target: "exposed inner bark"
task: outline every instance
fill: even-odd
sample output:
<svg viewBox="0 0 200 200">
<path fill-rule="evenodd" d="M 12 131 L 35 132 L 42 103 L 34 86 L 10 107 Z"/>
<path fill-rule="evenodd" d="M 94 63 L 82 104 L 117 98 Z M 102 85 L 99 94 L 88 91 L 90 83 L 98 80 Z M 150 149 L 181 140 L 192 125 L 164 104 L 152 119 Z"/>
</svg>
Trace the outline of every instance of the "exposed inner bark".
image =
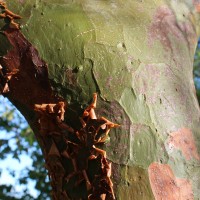
<svg viewBox="0 0 200 200">
<path fill-rule="evenodd" d="M 26 39 L 19 30 L 8 26 L 3 32 L 12 46 L 12 49 L 4 56 L 0 59 L 1 69 L 0 79 L 1 93 L 21 108 L 21 112 L 25 115 L 34 131 L 43 151 L 47 168 L 52 182 L 52 197 L 59 200 L 66 199 L 114 199 L 113 185 L 110 178 L 111 174 L 111 164 L 106 158 L 106 152 L 95 146 L 104 143 L 109 132 L 110 128 L 119 126 L 103 118 L 97 119 L 94 111 L 97 97 L 95 93 L 93 103 L 85 109 L 80 119 L 78 116 L 73 119 L 75 126 L 71 127 L 68 122 L 64 122 L 66 106 L 63 98 L 57 96 L 52 90 L 49 82 L 47 65 L 39 56 L 37 51 Z"/>
</svg>

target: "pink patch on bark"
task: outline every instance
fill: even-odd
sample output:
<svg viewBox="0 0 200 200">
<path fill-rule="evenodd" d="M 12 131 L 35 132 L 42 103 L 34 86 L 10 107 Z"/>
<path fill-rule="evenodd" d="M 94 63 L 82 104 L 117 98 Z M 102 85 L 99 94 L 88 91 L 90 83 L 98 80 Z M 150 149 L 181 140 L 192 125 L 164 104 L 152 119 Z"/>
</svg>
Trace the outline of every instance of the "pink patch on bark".
<svg viewBox="0 0 200 200">
<path fill-rule="evenodd" d="M 193 4 L 197 12 L 200 12 L 200 4 L 199 0 L 193 0 Z"/>
<path fill-rule="evenodd" d="M 23 4 L 25 1 L 26 0 L 18 0 L 19 3 Z"/>
<path fill-rule="evenodd" d="M 155 14 L 153 17 L 152 22 L 149 28 L 148 35 L 148 42 L 150 46 L 152 46 L 155 40 L 160 41 L 163 46 L 167 51 L 168 48 L 172 52 L 173 52 L 172 43 L 174 41 L 171 41 L 170 36 L 174 36 L 179 40 L 182 42 L 188 42 L 191 46 L 191 42 L 193 46 L 196 41 L 197 36 L 194 29 L 192 23 L 191 25 L 190 20 L 187 20 L 183 22 L 178 22 L 174 13 L 169 7 L 165 6 L 162 6 L 157 9 Z"/>
<path fill-rule="evenodd" d="M 149 166 L 148 170 L 150 182 L 152 190 L 153 193 L 156 200 L 193 200 L 194 198 L 193 192 L 192 190 L 192 186 L 189 180 L 176 178 L 172 170 L 169 165 L 165 164 L 153 163 Z"/>
<path fill-rule="evenodd" d="M 170 137 L 168 143 L 169 146 L 173 146 L 178 149 L 182 151 L 182 153 L 187 160 L 189 160 L 193 158 L 197 160 L 200 160 L 200 157 L 198 153 L 197 148 L 195 144 L 195 139 L 194 141 L 193 135 L 190 129 L 186 128 L 182 128 L 175 132 L 170 133 Z"/>
<path fill-rule="evenodd" d="M 152 21 L 152 23 L 149 29 L 148 39 L 150 46 L 152 45 L 155 40 L 159 40 L 163 46 L 165 48 L 169 48 L 172 52 L 171 42 L 169 36 L 170 34 L 175 36 L 180 39 L 184 40 L 184 38 L 178 26 L 177 25 L 176 18 L 174 14 L 170 8 L 166 6 L 162 6 L 157 9 Z"/>
<path fill-rule="evenodd" d="M 195 5 L 196 10 L 199 14 L 200 10 L 200 4 L 196 4 L 198 5 Z"/>
</svg>

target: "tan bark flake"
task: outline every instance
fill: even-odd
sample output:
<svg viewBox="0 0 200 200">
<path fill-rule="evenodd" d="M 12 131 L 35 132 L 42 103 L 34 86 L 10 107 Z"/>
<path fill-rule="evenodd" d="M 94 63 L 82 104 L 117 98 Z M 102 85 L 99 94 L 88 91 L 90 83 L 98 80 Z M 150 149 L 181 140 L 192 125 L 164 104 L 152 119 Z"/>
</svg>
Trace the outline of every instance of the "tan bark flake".
<svg viewBox="0 0 200 200">
<path fill-rule="evenodd" d="M 169 146 L 173 146 L 178 149 L 182 151 L 182 153 L 187 160 L 189 160 L 193 158 L 197 160 L 200 160 L 200 156 L 199 156 L 193 135 L 190 129 L 186 128 L 182 128 L 178 130 L 178 131 L 170 133 L 170 137 L 168 143 Z"/>
<path fill-rule="evenodd" d="M 152 163 L 149 167 L 148 170 L 150 182 L 153 193 L 156 200 L 193 200 L 194 198 L 192 188 L 192 186 L 189 180 L 185 179 L 180 179 L 176 177 L 175 176 L 172 170 L 169 165 L 165 164 L 156 163 Z"/>
</svg>

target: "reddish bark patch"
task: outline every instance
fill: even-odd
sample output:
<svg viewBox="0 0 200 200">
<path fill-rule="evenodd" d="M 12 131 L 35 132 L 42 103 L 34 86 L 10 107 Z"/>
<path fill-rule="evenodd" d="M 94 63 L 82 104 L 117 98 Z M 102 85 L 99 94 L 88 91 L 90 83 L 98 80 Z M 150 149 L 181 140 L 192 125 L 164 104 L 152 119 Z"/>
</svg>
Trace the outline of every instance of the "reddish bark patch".
<svg viewBox="0 0 200 200">
<path fill-rule="evenodd" d="M 200 12 L 200 4 L 199 0 L 193 0 L 193 4 L 197 12 Z"/>
<path fill-rule="evenodd" d="M 26 1 L 23 0 L 19 0 L 17 1 L 22 4 Z"/>
<path fill-rule="evenodd" d="M 152 45 L 154 41 L 155 40 L 159 40 L 165 49 L 168 48 L 172 51 L 171 42 L 169 38 L 169 34 L 175 35 L 178 38 L 182 38 L 182 35 L 180 31 L 177 26 L 176 19 L 176 18 L 173 12 L 166 6 L 162 6 L 157 9 L 155 15 L 154 15 L 152 23 L 149 29 L 149 44 Z"/>
<path fill-rule="evenodd" d="M 197 4 L 195 7 L 197 12 L 199 13 L 200 11 L 200 4 Z"/>
<path fill-rule="evenodd" d="M 193 200 L 194 198 L 192 190 L 192 186 L 189 180 L 185 179 L 180 179 L 175 177 L 173 172 L 169 165 L 166 164 L 152 163 L 149 167 L 148 171 L 149 175 L 150 182 L 153 193 L 156 200 Z"/>
<path fill-rule="evenodd" d="M 189 160 L 193 158 L 197 160 L 200 160 L 200 157 L 198 153 L 197 148 L 195 144 L 195 139 L 194 141 L 193 135 L 190 129 L 186 128 L 182 128 L 175 132 L 170 133 L 170 137 L 168 143 L 169 146 L 173 146 L 178 149 L 182 151 L 182 153 L 187 160 Z"/>
<path fill-rule="evenodd" d="M 0 62 L 3 68 L 2 70 L 5 75 L 14 71 L 18 72 L 12 76 L 8 83 L 10 92 L 8 95 L 11 95 L 13 100 L 25 105 L 33 110 L 34 108 L 34 104 L 55 103 L 59 102 L 61 99 L 54 96 L 52 92 L 48 78 L 48 74 L 47 65 L 39 56 L 38 51 L 33 47 L 31 43 L 29 43 L 19 30 L 10 28 L 4 31 L 4 33 L 7 37 L 13 48 L 2 58 L 1 58 Z"/>
<path fill-rule="evenodd" d="M 156 41 L 160 41 L 160 42 L 165 50 L 169 50 L 172 52 L 174 51 L 173 46 L 173 42 L 172 42 L 170 37 L 173 36 L 178 40 L 181 42 L 187 42 L 188 48 L 191 48 L 190 44 L 194 45 L 195 42 L 196 44 L 196 39 L 197 37 L 193 26 L 190 22 L 190 20 L 181 21 L 177 21 L 177 19 L 174 13 L 169 7 L 165 6 L 162 6 L 157 9 L 152 21 L 152 22 L 149 28 L 148 35 L 148 41 L 150 46 L 152 46 L 155 40 Z"/>
</svg>

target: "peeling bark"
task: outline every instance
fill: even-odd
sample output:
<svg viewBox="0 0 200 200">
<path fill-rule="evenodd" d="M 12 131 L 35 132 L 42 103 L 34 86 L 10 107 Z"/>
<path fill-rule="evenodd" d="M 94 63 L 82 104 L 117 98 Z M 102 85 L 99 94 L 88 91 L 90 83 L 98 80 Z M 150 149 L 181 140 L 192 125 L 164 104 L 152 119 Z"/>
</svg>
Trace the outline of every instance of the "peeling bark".
<svg viewBox="0 0 200 200">
<path fill-rule="evenodd" d="M 41 143 L 50 177 L 52 181 L 52 193 L 53 199 L 87 199 L 87 195 L 89 199 L 115 199 L 113 189 L 113 185 L 111 179 L 111 163 L 106 160 L 106 152 L 94 146 L 99 143 L 104 143 L 109 132 L 110 128 L 118 126 L 109 121 L 104 118 L 97 119 L 94 110 L 96 106 L 96 95 L 93 103 L 84 111 L 83 116 L 77 123 L 83 127 L 79 130 L 75 129 L 64 123 L 64 115 L 67 105 L 62 99 L 53 93 L 48 80 L 47 66 L 45 62 L 40 59 L 37 51 L 25 38 L 17 29 L 8 28 L 4 33 L 12 45 L 12 50 L 1 59 L 2 71 L 2 79 L 1 84 L 5 84 L 3 94 L 9 84 L 9 93 L 6 95 L 13 101 L 27 107 L 32 112 L 38 113 L 39 118 L 35 117 L 31 124 L 36 127 L 32 127 L 38 130 L 37 137 Z M 91 161 L 96 168 L 96 174 L 87 176 L 88 166 Z M 84 193 L 76 196 L 73 191 L 75 187 L 85 189 Z M 72 189 L 72 192 L 67 192 Z"/>
<path fill-rule="evenodd" d="M 198 22 L 199 18 L 197 1 L 176 1 L 172 0 L 150 1 L 95 1 L 87 0 L 61 1 L 57 0 L 39 1 L 35 4 L 30 0 L 22 1 L 14 0 L 8 3 L 23 15 L 21 30 L 16 24 L 17 16 L 5 7 L 4 18 L 6 24 L 1 31 L 0 39 L 10 44 L 9 48 L 0 46 L 1 53 L 0 64 L 0 89 L 4 96 L 8 97 L 21 111 L 31 126 L 42 148 L 52 183 L 54 199 L 100 199 L 134 200 L 171 199 L 192 199 L 199 198 L 199 151 L 200 145 L 199 118 L 200 114 L 198 104 L 195 96 L 192 73 L 192 60 L 199 31 Z M 96 108 L 96 93 L 91 104 L 87 107 L 91 94 L 97 92 L 100 97 L 98 102 L 100 106 Z M 119 129 L 113 129 L 109 136 L 110 143 L 107 139 L 109 130 L 119 126 L 111 122 L 115 121 L 121 125 Z M 100 116 L 107 116 L 112 121 Z"/>
</svg>

